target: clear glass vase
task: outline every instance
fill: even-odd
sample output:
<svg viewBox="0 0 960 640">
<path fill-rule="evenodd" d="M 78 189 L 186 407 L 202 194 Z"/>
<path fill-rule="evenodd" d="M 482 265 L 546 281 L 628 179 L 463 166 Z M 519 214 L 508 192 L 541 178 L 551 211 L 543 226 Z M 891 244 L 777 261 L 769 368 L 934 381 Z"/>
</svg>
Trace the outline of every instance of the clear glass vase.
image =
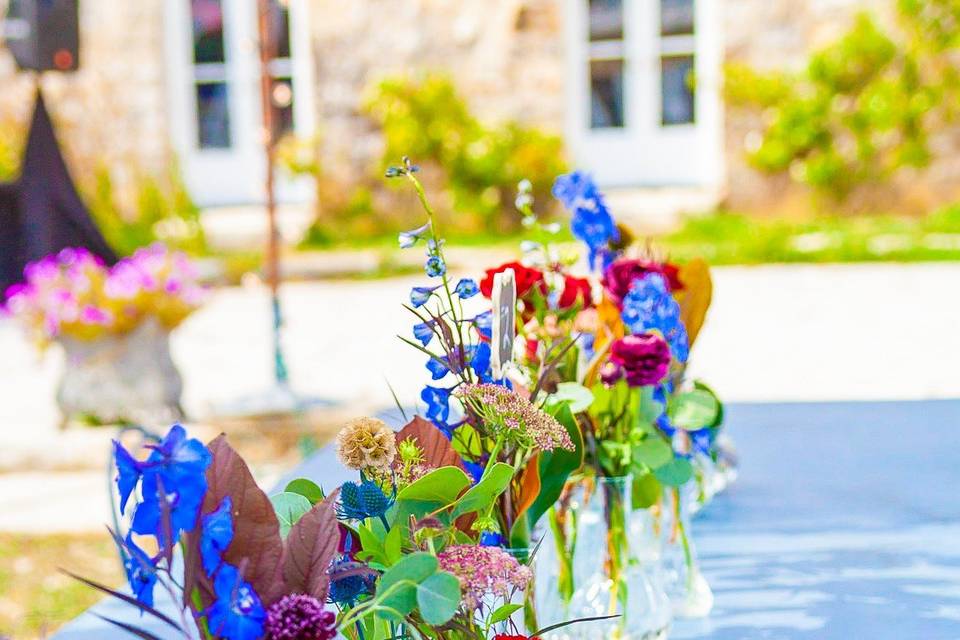
<svg viewBox="0 0 960 640">
<path fill-rule="evenodd" d="M 536 611 L 536 600 L 535 595 L 538 575 L 537 568 L 540 562 L 539 553 L 535 554 L 531 548 L 507 548 L 503 550 L 516 559 L 519 563 L 530 567 L 533 577 L 524 590 L 515 590 L 508 599 L 491 597 L 484 605 L 485 611 L 494 611 L 502 605 L 511 604 L 522 606 L 506 619 L 495 623 L 490 630 L 495 634 L 516 635 L 528 635 L 533 633 L 539 628 L 539 624 Z"/>
<path fill-rule="evenodd" d="M 634 539 L 634 517 L 631 507 L 631 476 L 584 481 L 574 491 L 570 501 L 570 513 L 564 522 L 566 539 L 571 542 L 570 566 L 572 577 L 572 592 L 562 612 L 549 612 L 551 623 L 564 620 L 613 615 L 619 616 L 608 620 L 572 624 L 549 634 L 550 638 L 597 640 L 619 639 L 628 640 L 659 640 L 666 637 L 671 619 L 669 603 L 663 590 L 658 586 L 652 566 L 645 564 L 644 559 L 650 560 L 650 556 L 638 549 L 639 541 Z M 546 607 L 537 607 L 542 615 L 541 624 L 548 624 Z M 553 592 L 554 601 L 563 599 Z M 540 597 L 538 603 L 546 601 L 547 597 Z M 538 590 L 547 585 L 538 583 Z"/>
<path fill-rule="evenodd" d="M 695 548 L 691 535 L 690 512 L 689 506 L 695 499 L 695 494 L 686 495 L 682 489 L 667 487 L 661 505 L 660 526 L 661 552 L 660 564 L 662 568 L 663 585 L 670 600 L 674 618 L 698 618 L 708 616 L 713 606 L 714 597 L 711 588 L 700 571 Z"/>
</svg>

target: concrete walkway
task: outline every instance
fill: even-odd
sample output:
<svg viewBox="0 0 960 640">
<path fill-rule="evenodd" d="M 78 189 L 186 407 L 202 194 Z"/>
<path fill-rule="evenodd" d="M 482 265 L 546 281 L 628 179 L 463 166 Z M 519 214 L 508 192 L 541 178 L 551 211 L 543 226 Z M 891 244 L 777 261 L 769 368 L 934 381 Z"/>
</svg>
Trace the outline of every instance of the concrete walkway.
<svg viewBox="0 0 960 640">
<path fill-rule="evenodd" d="M 715 269 L 715 303 L 693 355 L 692 374 L 707 381 L 728 401 L 752 402 L 830 400 L 925 399 L 960 397 L 960 332 L 960 296 L 956 295 L 960 264 L 884 265 L 731 267 Z M 103 520 L 99 507 L 104 501 L 102 470 L 109 434 L 92 430 L 60 434 L 53 399 L 62 356 L 55 348 L 39 358 L 10 321 L 0 321 L 0 514 L 0 530 L 99 529 Z M 349 412 L 361 413 L 393 405 L 388 379 L 404 404 L 414 403 L 427 379 L 423 356 L 394 337 L 409 334 L 414 318 L 399 305 L 408 299 L 409 287 L 426 279 L 418 277 L 377 281 L 286 284 L 283 295 L 287 323 L 284 336 L 293 387 L 302 393 L 346 405 Z M 208 305 L 179 328 L 173 340 L 174 356 L 185 378 L 185 406 L 195 420 L 223 413 L 271 385 L 271 366 L 269 301 L 261 288 L 230 288 L 215 291 Z M 86 480 L 48 475 L 42 479 L 51 489 L 34 515 L 24 514 L 23 492 L 35 484 L 26 474 L 48 467 L 76 467 L 78 457 L 87 470 Z M 479 310 L 483 300 L 471 300 Z"/>
</svg>

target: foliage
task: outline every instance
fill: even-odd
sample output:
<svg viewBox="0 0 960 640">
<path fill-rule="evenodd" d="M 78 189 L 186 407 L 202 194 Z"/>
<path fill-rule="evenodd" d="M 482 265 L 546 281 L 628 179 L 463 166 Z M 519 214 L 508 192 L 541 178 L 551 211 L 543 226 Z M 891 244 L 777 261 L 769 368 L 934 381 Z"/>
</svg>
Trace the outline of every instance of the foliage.
<svg viewBox="0 0 960 640">
<path fill-rule="evenodd" d="M 955 60 L 960 35 L 956 0 L 898 0 L 899 30 L 887 32 L 866 14 L 858 15 L 849 31 L 836 42 L 812 54 L 802 72 L 760 71 L 743 64 L 732 63 L 726 70 L 726 96 L 732 106 L 763 114 L 763 132 L 759 143 L 747 149 L 748 162 L 758 170 L 769 173 L 788 173 L 794 181 L 813 187 L 816 191 L 842 200 L 859 186 L 885 181 L 904 167 L 924 168 L 932 159 L 930 137 L 957 114 L 957 99 L 960 95 L 960 73 Z"/>
<path fill-rule="evenodd" d="M 682 261 L 702 256 L 714 264 L 741 264 L 905 261 L 943 261 L 960 259 L 960 205 L 951 205 L 921 217 L 908 217 L 895 215 L 819 216 L 804 220 L 794 220 L 781 218 L 767 219 L 731 212 L 722 211 L 685 218 L 679 229 L 657 239 L 673 258 Z"/>
<path fill-rule="evenodd" d="M 473 229 L 516 229 L 520 219 L 512 208 L 517 184 L 523 179 L 530 180 L 534 194 L 545 199 L 554 176 L 565 170 L 562 142 L 559 137 L 516 122 L 508 122 L 493 126 L 482 123 L 475 117 L 449 77 L 435 74 L 414 79 L 403 77 L 384 79 L 371 91 L 363 109 L 383 130 L 385 142 L 383 161 L 385 165 L 405 154 L 439 167 L 452 197 L 452 204 L 459 217 L 474 216 Z"/>
</svg>

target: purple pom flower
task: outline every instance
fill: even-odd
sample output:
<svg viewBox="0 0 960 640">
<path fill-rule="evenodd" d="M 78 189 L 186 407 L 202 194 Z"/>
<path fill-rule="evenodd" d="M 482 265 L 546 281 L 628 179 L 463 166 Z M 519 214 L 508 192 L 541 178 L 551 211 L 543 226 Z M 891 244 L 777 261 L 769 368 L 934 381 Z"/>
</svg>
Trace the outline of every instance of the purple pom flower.
<svg viewBox="0 0 960 640">
<path fill-rule="evenodd" d="M 330 640 L 336 636 L 336 617 L 333 612 L 325 610 L 322 603 L 314 597 L 303 594 L 286 595 L 268 608 L 265 628 L 267 640 Z"/>
</svg>

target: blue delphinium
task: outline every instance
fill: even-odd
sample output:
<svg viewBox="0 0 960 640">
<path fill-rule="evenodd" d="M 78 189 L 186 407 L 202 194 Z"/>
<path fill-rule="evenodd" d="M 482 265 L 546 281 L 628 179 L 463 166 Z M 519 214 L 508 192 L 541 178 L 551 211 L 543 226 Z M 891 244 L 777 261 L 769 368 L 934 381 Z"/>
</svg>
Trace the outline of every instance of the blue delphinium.
<svg viewBox="0 0 960 640">
<path fill-rule="evenodd" d="M 411 305 L 416 308 L 423 306 L 430 298 L 439 287 L 439 285 L 434 287 L 415 287 L 411 289 L 410 299 Z"/>
<path fill-rule="evenodd" d="M 479 287 L 474 279 L 463 278 L 459 280 L 455 288 L 455 293 L 462 299 L 468 299 L 473 297 L 479 293 Z"/>
<path fill-rule="evenodd" d="M 158 578 L 156 560 L 150 557 L 138 546 L 134 542 L 128 534 L 122 545 L 125 552 L 123 566 L 133 595 L 139 602 L 152 607 L 154 603 L 154 588 Z"/>
<path fill-rule="evenodd" d="M 442 258 L 437 255 L 431 255 L 426 260 L 424 268 L 427 276 L 432 277 L 442 277 L 446 272 L 446 266 Z"/>
<path fill-rule="evenodd" d="M 421 392 L 420 397 L 427 404 L 426 418 L 442 429 L 446 427 L 450 412 L 450 403 L 451 390 L 427 385 Z"/>
<path fill-rule="evenodd" d="M 205 612 L 209 628 L 213 636 L 227 640 L 258 640 L 263 636 L 266 611 L 259 597 L 249 583 L 243 580 L 236 567 L 225 563 L 218 569 L 214 582 L 215 601 Z"/>
<path fill-rule="evenodd" d="M 488 342 L 482 342 L 470 348 L 470 364 L 475 373 L 482 382 L 492 382 L 491 371 L 491 363 L 492 351 Z"/>
<path fill-rule="evenodd" d="M 662 275 L 655 273 L 649 273 L 634 281 L 629 292 L 623 301 L 622 318 L 625 325 L 635 334 L 643 333 L 656 330 L 660 332 L 668 343 L 673 357 L 681 363 L 685 363 L 689 355 L 689 344 L 686 329 L 681 318 L 679 305 L 670 292 Z"/>
<path fill-rule="evenodd" d="M 429 321 L 414 325 L 413 329 L 413 333 L 415 337 L 423 346 L 427 346 L 434 336 L 434 331 L 433 329 L 434 321 Z"/>
<path fill-rule="evenodd" d="M 429 222 L 419 227 L 411 230 L 400 232 L 399 235 L 398 240 L 400 248 L 405 249 L 413 247 L 426 233 L 429 229 Z"/>
<path fill-rule="evenodd" d="M 591 269 L 607 267 L 613 256 L 610 244 L 619 241 L 619 231 L 614 220 L 605 203 L 601 193 L 589 175 L 583 172 L 577 171 L 557 177 L 554 183 L 552 193 L 571 212 L 571 230 L 576 237 L 588 246 L 588 259 Z"/>
<path fill-rule="evenodd" d="M 369 480 L 362 480 L 358 483 L 348 482 L 343 484 L 340 491 L 340 500 L 338 508 L 338 516 L 343 519 L 362 520 L 369 518 L 383 518 L 394 502 L 394 498 L 385 494 L 377 483 Z"/>
<path fill-rule="evenodd" d="M 207 575 L 212 577 L 214 573 L 221 564 L 223 554 L 227 549 L 232 541 L 234 533 L 231 511 L 232 507 L 232 499 L 227 495 L 215 511 L 203 516 L 201 526 L 200 549 L 202 565 Z"/>
<path fill-rule="evenodd" d="M 492 340 L 492 330 L 493 314 L 492 310 L 487 310 L 474 317 L 471 321 L 473 325 L 484 339 L 488 340 Z"/>
<path fill-rule="evenodd" d="M 431 374 L 432 380 L 439 380 L 445 377 L 448 372 L 450 371 L 449 360 L 445 355 L 440 357 L 432 357 L 426 362 L 426 367 Z"/>
</svg>

